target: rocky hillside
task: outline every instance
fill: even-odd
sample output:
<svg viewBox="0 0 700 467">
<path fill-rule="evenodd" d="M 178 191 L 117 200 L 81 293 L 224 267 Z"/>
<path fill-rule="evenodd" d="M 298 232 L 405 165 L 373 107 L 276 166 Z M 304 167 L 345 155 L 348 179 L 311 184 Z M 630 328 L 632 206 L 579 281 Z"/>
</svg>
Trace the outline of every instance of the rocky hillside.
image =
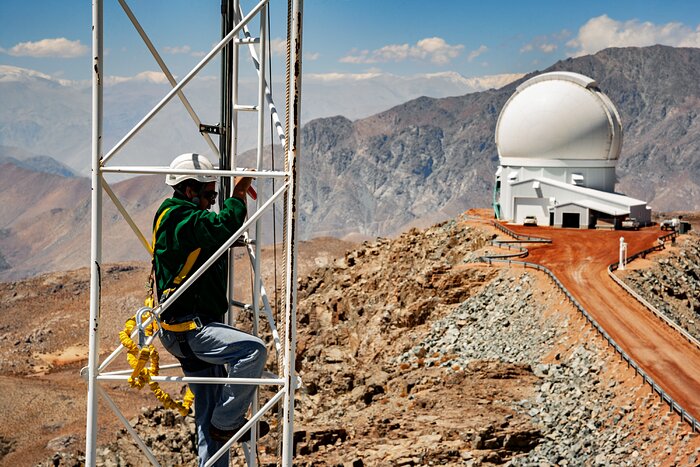
<svg viewBox="0 0 700 467">
<path fill-rule="evenodd" d="M 463 217 L 422 230 L 412 229 L 394 240 L 380 239 L 367 243 L 300 277 L 297 368 L 303 384 L 296 401 L 295 466 L 464 465 L 696 465 L 700 441 L 610 350 L 546 276 L 536 271 L 490 267 L 475 262 L 495 233 L 487 225 Z M 131 421 L 158 450 L 164 462 L 192 462 L 191 439 L 182 434 L 191 421 L 150 409 Z M 129 436 L 123 432 L 99 451 L 106 465 L 148 465 L 131 451 Z M 41 465 L 78 465 L 80 444 L 75 442 Z M 274 430 L 263 443 L 261 465 L 274 466 Z"/>
<path fill-rule="evenodd" d="M 412 222 L 450 217 L 471 207 L 489 206 L 498 156 L 494 140 L 495 125 L 502 107 L 520 83 L 541 72 L 560 70 L 579 72 L 595 79 L 619 110 L 624 127 L 624 142 L 618 168 L 618 191 L 645 200 L 659 210 L 700 210 L 700 167 L 697 156 L 700 151 L 700 84 L 697 79 L 700 69 L 700 48 L 654 47 L 607 49 L 594 55 L 561 61 L 541 71 L 536 71 L 500 89 L 441 99 L 419 98 L 368 118 L 353 122 L 343 117 L 315 120 L 304 126 L 302 147 L 307 161 L 305 167 L 313 167 L 313 171 L 304 173 L 304 232 L 308 235 L 318 229 L 339 234 L 359 233 L 371 236 L 396 233 Z"/>
<path fill-rule="evenodd" d="M 643 390 L 551 284 L 538 273 L 484 268 L 471 262 L 484 239 L 461 221 L 451 221 L 423 231 L 411 231 L 392 241 L 380 240 L 346 256 L 344 261 L 301 282 L 300 301 L 308 311 L 308 328 L 300 325 L 300 369 L 309 399 L 301 398 L 301 426 L 327 426 L 326 432 L 347 431 L 347 440 L 331 446 L 311 448 L 307 465 L 486 465 L 511 461 L 513 465 L 561 464 L 574 462 L 631 465 L 692 454 L 693 437 L 672 417 L 664 417 L 663 403 Z"/>
<path fill-rule="evenodd" d="M 641 269 L 631 269 L 619 272 L 627 283 L 639 294 L 661 312 L 690 333 L 694 337 L 700 341 L 700 235 L 693 230 L 689 235 L 680 237 L 676 246 L 669 246 L 669 252 L 655 262 L 652 267 Z"/>
</svg>

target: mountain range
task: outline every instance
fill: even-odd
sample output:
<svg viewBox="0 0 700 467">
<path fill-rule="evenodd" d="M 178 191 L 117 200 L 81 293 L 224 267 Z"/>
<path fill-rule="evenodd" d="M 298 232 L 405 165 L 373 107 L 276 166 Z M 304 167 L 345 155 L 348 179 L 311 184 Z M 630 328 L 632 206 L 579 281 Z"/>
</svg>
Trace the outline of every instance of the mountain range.
<svg viewBox="0 0 700 467">
<path fill-rule="evenodd" d="M 620 111 L 624 129 L 624 142 L 617 169 L 618 191 L 647 201 L 655 211 L 700 210 L 700 125 L 697 114 L 700 107 L 700 49 L 655 46 L 643 48 L 612 48 L 593 55 L 563 60 L 544 70 L 535 71 L 503 87 L 454 97 L 414 99 L 377 114 L 352 121 L 344 115 L 312 120 L 303 126 L 300 213 L 301 238 L 325 235 L 355 239 L 396 234 L 410 226 L 422 226 L 460 213 L 472 207 L 489 207 L 498 155 L 493 133 L 500 110 L 521 82 L 541 72 L 561 70 L 578 72 L 594 78 Z M 2 281 L 50 270 L 67 269 L 87 264 L 89 236 L 89 182 L 83 178 L 36 168 L 52 166 L 45 158 L 27 164 L 32 146 L 19 150 L 7 147 L 20 145 L 15 135 L 22 134 L 22 124 L 8 129 L 4 120 L 0 125 L 0 214 L 0 277 Z M 153 211 L 168 192 L 160 177 L 137 177 L 117 183 L 114 190 L 136 219 L 143 232 L 148 232 Z M 138 242 L 118 242 L 132 233 L 108 200 L 105 221 L 107 238 L 114 240 L 105 251 L 105 261 L 147 258 Z M 71 118 L 65 129 L 59 121 L 49 137 L 70 136 Z M 34 123 L 17 118 L 30 129 L 44 128 L 45 122 Z M 161 140 L 174 140 L 177 129 L 173 127 Z M 132 118 L 124 112 L 122 121 L 115 117 L 117 126 Z M 40 94 L 40 99 L 51 101 L 49 94 Z M 126 112 L 129 102 L 124 100 L 121 108 Z"/>
<path fill-rule="evenodd" d="M 499 89 L 440 99 L 419 98 L 365 119 L 351 121 L 341 116 L 311 121 L 304 129 L 302 145 L 308 168 L 304 188 L 308 193 L 304 211 L 307 235 L 316 229 L 337 234 L 390 235 L 413 223 L 438 220 L 469 208 L 490 205 L 498 154 L 494 139 L 495 127 L 500 110 L 519 84 L 537 74 L 557 70 L 577 72 L 593 78 L 617 107 L 623 123 L 624 141 L 617 168 L 617 191 L 646 201 L 655 211 L 700 210 L 700 80 L 700 49 L 655 46 L 644 48 L 611 48 L 593 55 L 561 61 L 544 70 L 533 72 Z"/>
<path fill-rule="evenodd" d="M 29 69 L 0 65 L 0 145 L 17 148 L 37 154 L 49 154 L 82 176 L 89 176 L 91 148 L 91 89 L 89 81 L 66 81 Z M 304 89 L 303 123 L 317 118 L 341 114 L 353 119 L 366 117 L 419 95 L 442 97 L 464 94 L 500 86 L 519 78 L 522 74 L 511 74 L 466 78 L 456 73 L 438 73 L 404 77 L 381 73 L 310 75 L 305 78 Z M 146 153 L 154 165 L 166 165 L 174 154 L 185 152 L 209 153 L 209 147 L 176 97 L 147 123 L 119 153 L 115 160 L 118 165 L 141 163 Z M 170 88 L 162 75 L 155 72 L 146 72 L 131 78 L 107 77 L 104 88 L 103 150 L 107 152 L 167 94 Z M 203 75 L 194 79 L 183 90 L 202 123 L 216 125 L 219 121 L 220 106 L 219 101 L 220 85 L 217 77 Z M 257 119 L 244 114 L 239 119 L 238 147 L 244 150 L 257 144 Z M 257 83 L 242 77 L 239 83 L 240 103 L 253 104 L 257 97 Z M 284 118 L 284 78 L 273 81 L 274 100 L 280 115 Z"/>
</svg>

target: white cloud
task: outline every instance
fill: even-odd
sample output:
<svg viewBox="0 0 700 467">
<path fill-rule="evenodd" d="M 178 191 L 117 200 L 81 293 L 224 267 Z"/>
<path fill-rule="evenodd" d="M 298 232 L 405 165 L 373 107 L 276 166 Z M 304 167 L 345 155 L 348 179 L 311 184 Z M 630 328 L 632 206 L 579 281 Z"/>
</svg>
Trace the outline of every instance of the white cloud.
<svg viewBox="0 0 700 467">
<path fill-rule="evenodd" d="M 38 71 L 7 65 L 0 65 L 0 82 L 25 82 L 35 80 L 46 80 L 54 82 L 64 86 L 71 86 L 80 87 L 89 86 L 92 81 L 77 81 L 60 78 L 60 73 L 55 74 L 52 76 Z"/>
<path fill-rule="evenodd" d="M 391 73 L 377 72 L 355 73 L 310 73 L 304 75 L 305 83 L 340 85 L 344 83 L 348 84 L 372 81 L 384 83 L 391 83 L 398 88 L 409 83 L 419 83 L 427 89 L 432 87 L 432 83 L 439 82 L 443 83 L 448 82 L 461 86 L 464 93 L 493 88 L 498 88 L 506 85 L 522 77 L 524 74 L 510 74 L 490 75 L 467 78 L 456 72 L 448 71 L 443 72 L 407 75 L 396 75 Z M 434 94 L 438 91 L 434 91 L 430 94 Z"/>
<path fill-rule="evenodd" d="M 197 58 L 201 58 L 207 55 L 208 51 L 194 50 L 188 45 L 176 47 L 169 47 L 167 46 L 163 48 L 163 52 L 173 55 L 188 55 Z"/>
<path fill-rule="evenodd" d="M 658 25 L 650 22 L 641 22 L 635 19 L 626 21 L 617 21 L 605 15 L 589 19 L 580 29 L 576 37 L 566 44 L 573 49 L 572 55 L 577 56 L 595 53 L 605 48 L 611 47 L 647 46 L 658 44 L 681 47 L 700 47 L 700 25 L 693 29 L 679 22 L 672 22 Z"/>
<path fill-rule="evenodd" d="M 567 29 L 562 29 L 561 31 L 551 34 L 550 36 L 553 40 L 557 42 L 561 42 L 567 40 L 573 34 Z"/>
<path fill-rule="evenodd" d="M 421 60 L 427 60 L 438 65 L 445 65 L 458 56 L 465 47 L 462 45 L 450 45 L 444 39 L 437 37 L 432 37 L 419 40 L 415 45 L 403 44 L 392 44 L 373 50 L 354 50 L 348 55 L 339 60 L 343 63 L 366 64 L 392 62 L 400 62 L 408 59 Z"/>
<path fill-rule="evenodd" d="M 285 39 L 278 38 L 274 38 L 270 40 L 270 48 L 272 56 L 286 56 L 287 43 Z"/>
<path fill-rule="evenodd" d="M 368 80 L 382 76 L 384 75 L 378 72 L 362 73 L 341 73 L 334 72 L 330 73 L 314 73 L 304 74 L 304 79 L 307 81 L 324 83 L 346 81 L 359 81 Z"/>
<path fill-rule="evenodd" d="M 72 41 L 65 38 L 55 38 L 51 39 L 45 39 L 34 42 L 22 42 L 17 44 L 9 49 L 1 49 L 5 53 L 14 56 L 43 57 L 68 58 L 73 58 L 83 56 L 87 54 L 89 49 L 78 40 Z"/>
<path fill-rule="evenodd" d="M 119 84 L 127 82 L 145 82 L 155 84 L 165 84 L 169 83 L 166 76 L 162 72 L 156 71 L 145 71 L 131 77 L 112 76 L 108 76 L 107 79 L 108 84 Z"/>
<path fill-rule="evenodd" d="M 542 35 L 534 37 L 531 42 L 521 47 L 519 51 L 521 53 L 529 53 L 537 50 L 547 54 L 555 52 L 563 42 L 571 36 L 571 32 L 565 29 L 548 35 Z"/>
<path fill-rule="evenodd" d="M 191 52 L 191 47 L 187 45 L 183 45 L 185 46 L 175 47 L 169 47 L 167 46 L 163 48 L 164 53 L 175 54 L 190 54 Z"/>
<path fill-rule="evenodd" d="M 320 53 L 316 52 L 310 52 L 304 54 L 304 60 L 307 61 L 315 61 L 319 59 L 320 57 Z"/>
<path fill-rule="evenodd" d="M 468 61 L 471 62 L 479 56 L 486 52 L 489 48 L 484 45 L 481 45 L 478 49 L 471 51 L 468 56 Z"/>
</svg>

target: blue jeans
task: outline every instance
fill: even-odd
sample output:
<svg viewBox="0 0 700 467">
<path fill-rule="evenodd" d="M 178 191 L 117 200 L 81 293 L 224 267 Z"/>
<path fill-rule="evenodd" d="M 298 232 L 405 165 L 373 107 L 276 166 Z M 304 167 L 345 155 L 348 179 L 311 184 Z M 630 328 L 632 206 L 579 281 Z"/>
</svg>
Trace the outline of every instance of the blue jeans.
<svg viewBox="0 0 700 467">
<path fill-rule="evenodd" d="M 183 352 L 177 339 L 177 333 L 162 330 L 161 341 L 165 348 L 182 362 L 185 376 L 203 377 L 259 378 L 262 374 L 266 359 L 266 350 L 263 342 L 258 338 L 221 323 L 214 322 L 206 325 L 200 329 L 185 332 L 185 338 L 192 352 L 199 359 L 212 365 L 193 370 L 187 363 L 192 362 L 192 358 Z M 255 392 L 255 385 L 226 384 L 190 384 L 189 385 L 194 395 L 195 416 L 198 438 L 199 465 L 201 466 L 224 445 L 210 438 L 209 433 L 210 424 L 222 430 L 230 430 L 244 423 L 244 418 Z M 215 467 L 227 467 L 229 459 L 228 452 L 216 462 Z"/>
</svg>

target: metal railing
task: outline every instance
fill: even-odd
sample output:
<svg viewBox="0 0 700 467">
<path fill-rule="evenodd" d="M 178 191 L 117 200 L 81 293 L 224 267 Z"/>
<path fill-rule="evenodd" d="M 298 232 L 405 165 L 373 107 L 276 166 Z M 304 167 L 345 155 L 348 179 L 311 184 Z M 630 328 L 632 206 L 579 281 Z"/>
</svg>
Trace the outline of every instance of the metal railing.
<svg viewBox="0 0 700 467">
<path fill-rule="evenodd" d="M 677 323 L 636 292 L 621 279 L 617 277 L 614 273 L 619 267 L 619 263 L 616 262 L 609 265 L 607 269 L 608 275 L 621 287 L 629 294 L 649 310 L 664 323 L 671 327 L 689 342 L 700 349 L 700 341 L 690 334 Z M 640 258 L 644 258 L 647 254 L 664 249 L 664 245 L 660 244 L 653 247 L 646 249 L 635 254 L 628 258 L 626 264 L 628 264 L 635 259 Z M 664 242 L 670 238 L 673 242 L 679 234 L 675 231 L 671 233 L 658 238 Z"/>
<path fill-rule="evenodd" d="M 523 258 L 528 256 L 530 251 L 526 248 L 519 245 L 523 243 L 551 243 L 551 240 L 549 239 L 518 234 L 508 229 L 499 223 L 493 221 L 493 225 L 502 232 L 515 238 L 517 240 L 499 240 L 498 238 L 489 242 L 495 247 L 518 251 L 515 253 L 495 254 L 480 258 L 483 262 L 488 262 L 483 258 L 502 259 L 517 257 Z"/>
<path fill-rule="evenodd" d="M 696 419 L 659 386 L 614 340 L 603 328 L 585 309 L 556 276 L 547 268 L 539 264 L 523 261 L 518 261 L 504 258 L 506 255 L 482 256 L 480 260 L 488 264 L 497 263 L 503 263 L 521 265 L 525 268 L 529 267 L 545 272 L 554 282 L 569 300 L 629 366 L 635 370 L 636 374 L 640 375 L 645 383 L 649 384 L 653 392 L 659 395 L 662 401 L 669 405 L 669 409 L 679 414 L 684 421 L 689 423 L 694 432 L 700 431 L 700 422 Z M 497 222 L 493 222 L 494 226 L 499 230 L 515 238 L 512 243 L 522 243 L 525 239 L 530 238 L 539 243 L 547 242 L 551 243 L 551 240 L 521 235 L 514 232 Z M 632 255 L 628 261 L 643 256 L 651 251 L 655 251 L 663 246 L 659 245 Z M 669 238 L 675 239 L 677 233 L 673 232 L 660 238 L 664 241 Z M 496 241 L 499 246 L 512 242 L 505 240 Z M 491 242 L 495 245 L 496 240 Z M 516 254 L 510 256 L 520 256 Z"/>
</svg>

